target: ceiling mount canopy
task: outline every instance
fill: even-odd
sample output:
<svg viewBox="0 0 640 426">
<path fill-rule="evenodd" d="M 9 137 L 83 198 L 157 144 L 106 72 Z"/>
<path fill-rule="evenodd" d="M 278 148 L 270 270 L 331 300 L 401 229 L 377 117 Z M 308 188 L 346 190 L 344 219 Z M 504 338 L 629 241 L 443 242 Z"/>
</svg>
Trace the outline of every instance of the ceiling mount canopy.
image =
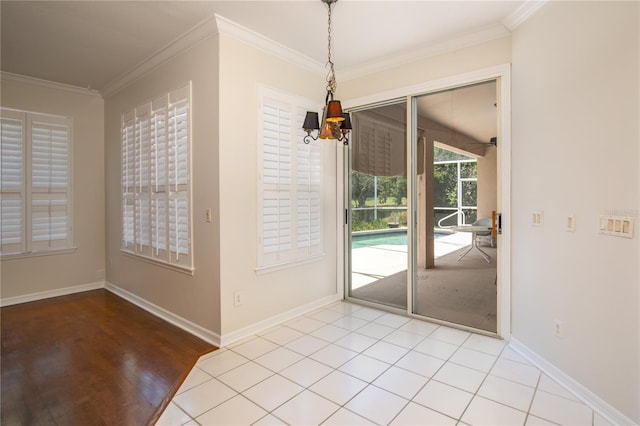
<svg viewBox="0 0 640 426">
<path fill-rule="evenodd" d="M 337 88 L 334 65 L 332 58 L 331 17 L 333 4 L 338 0 L 320 0 L 328 6 L 328 58 L 327 65 L 329 69 L 326 80 L 327 81 L 325 103 L 323 110 L 322 122 L 321 126 L 318 117 L 318 113 L 308 111 L 304 121 L 303 128 L 307 133 L 303 140 L 307 144 L 318 139 L 334 139 L 342 142 L 348 146 L 348 133 L 352 130 L 349 114 L 343 112 L 340 101 L 333 98 Z M 316 136 L 312 136 L 312 132 L 316 132 Z"/>
</svg>

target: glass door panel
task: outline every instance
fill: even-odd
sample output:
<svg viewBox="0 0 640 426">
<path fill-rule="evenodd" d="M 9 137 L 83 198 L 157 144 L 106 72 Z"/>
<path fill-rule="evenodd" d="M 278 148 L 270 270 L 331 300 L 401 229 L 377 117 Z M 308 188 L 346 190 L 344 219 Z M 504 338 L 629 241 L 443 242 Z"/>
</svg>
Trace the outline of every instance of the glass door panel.
<svg viewBox="0 0 640 426">
<path fill-rule="evenodd" d="M 497 289 L 497 254 L 495 236 L 492 232 L 492 213 L 497 210 L 496 145 L 491 142 L 497 131 L 496 94 L 496 81 L 483 83 L 426 95 L 415 98 L 417 122 L 417 175 L 412 179 L 416 182 L 417 244 L 416 251 L 417 261 L 412 287 L 412 313 L 426 317 L 496 333 Z"/>
<path fill-rule="evenodd" d="M 406 154 L 406 106 L 404 102 L 376 107 L 350 113 L 353 128 L 350 140 L 350 210 L 350 280 L 348 292 L 350 298 L 407 310 L 407 177 Z"/>
</svg>

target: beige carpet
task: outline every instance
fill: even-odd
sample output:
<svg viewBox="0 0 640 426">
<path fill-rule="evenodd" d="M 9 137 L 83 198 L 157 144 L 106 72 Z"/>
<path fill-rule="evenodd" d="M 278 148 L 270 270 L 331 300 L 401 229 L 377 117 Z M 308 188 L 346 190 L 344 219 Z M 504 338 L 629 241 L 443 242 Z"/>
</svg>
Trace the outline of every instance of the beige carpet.
<svg viewBox="0 0 640 426">
<path fill-rule="evenodd" d="M 418 270 L 418 279 L 413 312 L 425 316 L 496 333 L 497 327 L 496 317 L 497 301 L 496 274 L 496 248 L 482 246 L 482 250 L 491 255 L 491 262 L 487 263 L 475 248 L 458 262 L 457 258 L 463 249 L 437 258 L 435 268 Z M 405 270 L 354 290 L 351 297 L 385 304 L 405 309 L 407 305 L 406 270 Z"/>
</svg>

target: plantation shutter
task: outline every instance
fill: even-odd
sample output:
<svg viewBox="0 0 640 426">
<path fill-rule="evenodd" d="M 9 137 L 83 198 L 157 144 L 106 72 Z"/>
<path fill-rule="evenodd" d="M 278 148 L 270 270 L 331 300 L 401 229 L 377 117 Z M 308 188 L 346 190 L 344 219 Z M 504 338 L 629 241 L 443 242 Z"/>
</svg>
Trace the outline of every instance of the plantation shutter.
<svg viewBox="0 0 640 426">
<path fill-rule="evenodd" d="M 320 236 L 321 224 L 321 149 L 319 144 L 305 144 L 303 140 L 305 133 L 302 127 L 306 111 L 298 107 L 296 118 L 296 128 L 297 132 L 296 143 L 296 200 L 297 204 L 296 215 L 296 232 L 297 248 L 307 254 L 319 254 L 321 250 L 321 240 Z"/>
<path fill-rule="evenodd" d="M 152 137 L 151 142 L 152 161 L 151 166 L 151 192 L 152 196 L 151 203 L 151 230 L 153 253 L 153 257 L 162 258 L 167 258 L 168 236 L 167 230 L 168 226 L 167 180 L 167 109 L 168 101 L 166 96 L 153 101 L 152 105 L 151 128 Z"/>
<path fill-rule="evenodd" d="M 143 105 L 122 116 L 122 190 L 123 250 L 168 263 L 192 269 L 190 213 L 190 84 Z"/>
<path fill-rule="evenodd" d="M 151 160 L 151 118 L 150 103 L 136 109 L 134 145 L 135 144 L 134 162 L 135 174 L 135 196 L 134 221 L 135 239 L 137 246 L 137 252 L 150 256 L 150 231 L 151 211 L 150 188 Z"/>
<path fill-rule="evenodd" d="M 308 107 L 308 103 L 285 93 L 262 88 L 259 143 L 259 155 L 258 246 L 258 267 L 263 268 L 295 261 L 314 255 L 320 254 L 322 250 L 321 237 L 322 208 L 321 197 L 321 147 L 319 143 L 305 144 L 303 141 L 304 133 L 302 125 L 306 111 L 312 109 Z"/>
<path fill-rule="evenodd" d="M 0 147 L 0 182 L 1 190 L 0 213 L 0 238 L 2 254 L 9 255 L 72 248 L 71 180 L 72 120 L 64 117 L 17 111 L 2 108 L 1 112 Z"/>
<path fill-rule="evenodd" d="M 292 257 L 293 239 L 292 223 L 293 219 L 292 188 L 293 173 L 292 168 L 292 113 L 287 104 L 265 97 L 262 110 L 263 134 L 263 147 L 262 182 L 263 198 L 262 221 L 263 226 L 262 247 L 264 258 L 274 262 L 286 260 Z"/>
<path fill-rule="evenodd" d="M 169 248 L 172 261 L 177 263 L 190 262 L 190 249 L 189 198 L 188 188 L 189 184 L 189 91 L 187 87 L 169 93 L 167 149 L 169 208 Z"/>
<path fill-rule="evenodd" d="M 0 183 L 1 189 L 0 212 L 0 230 L 1 252 L 6 253 L 16 253 L 24 251 L 23 241 L 24 229 L 24 190 L 23 183 L 24 161 L 24 150 L 23 143 L 25 135 L 25 115 L 21 113 L 16 113 L 9 111 L 3 111 L 0 127 Z"/>
<path fill-rule="evenodd" d="M 71 224 L 70 217 L 70 196 L 69 155 L 70 127 L 66 119 L 55 120 L 48 116 L 45 121 L 34 115 L 30 123 L 31 141 L 31 250 L 36 251 L 60 248 L 70 247 Z"/>
<path fill-rule="evenodd" d="M 122 192 L 123 196 L 122 205 L 122 247 L 130 250 L 134 250 L 134 221 L 134 199 L 135 195 L 134 191 L 135 177 L 135 146 L 134 141 L 135 115 L 133 111 L 123 116 L 121 139 L 122 137 L 122 164 Z"/>
</svg>

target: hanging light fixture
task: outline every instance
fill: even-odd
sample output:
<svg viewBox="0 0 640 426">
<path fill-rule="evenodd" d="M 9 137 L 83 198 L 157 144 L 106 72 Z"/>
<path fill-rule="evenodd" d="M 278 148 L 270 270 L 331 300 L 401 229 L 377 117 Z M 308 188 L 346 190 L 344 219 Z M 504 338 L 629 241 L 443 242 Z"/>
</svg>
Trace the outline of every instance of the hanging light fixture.
<svg viewBox="0 0 640 426">
<path fill-rule="evenodd" d="M 304 120 L 303 127 L 307 134 L 304 138 L 304 142 L 308 144 L 313 140 L 324 139 L 334 139 L 339 141 L 343 141 L 344 145 L 348 145 L 348 134 L 352 128 L 350 118 L 348 113 L 344 113 L 339 100 L 334 100 L 334 96 L 337 86 L 335 75 L 334 65 L 331 54 L 332 41 L 331 36 L 331 18 L 332 6 L 338 0 L 320 0 L 328 6 L 328 61 L 329 71 L 327 77 L 325 105 L 323 109 L 322 123 L 319 122 L 317 112 L 307 112 Z M 315 137 L 311 135 L 313 131 L 317 132 Z"/>
</svg>

